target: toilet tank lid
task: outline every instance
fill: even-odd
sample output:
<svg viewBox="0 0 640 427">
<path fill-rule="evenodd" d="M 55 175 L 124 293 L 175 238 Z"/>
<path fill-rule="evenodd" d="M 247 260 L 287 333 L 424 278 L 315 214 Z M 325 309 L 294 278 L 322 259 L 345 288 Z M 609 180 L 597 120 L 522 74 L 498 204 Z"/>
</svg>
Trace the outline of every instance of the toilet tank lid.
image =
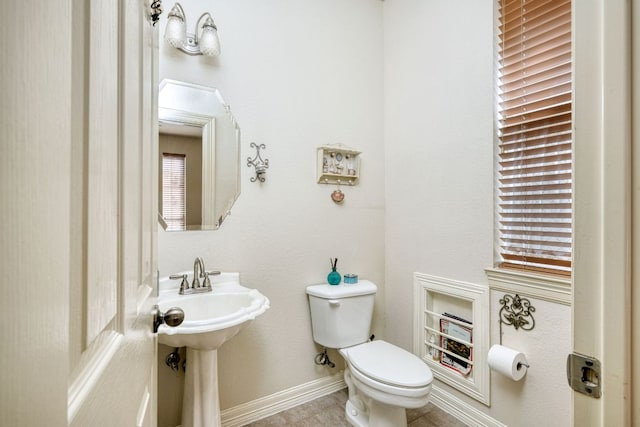
<svg viewBox="0 0 640 427">
<path fill-rule="evenodd" d="M 367 280 L 360 280 L 355 284 L 343 284 L 337 285 L 321 284 L 308 286 L 306 289 L 307 294 L 318 297 L 328 299 L 333 299 L 357 296 L 376 294 L 377 288 L 375 284 Z"/>
</svg>

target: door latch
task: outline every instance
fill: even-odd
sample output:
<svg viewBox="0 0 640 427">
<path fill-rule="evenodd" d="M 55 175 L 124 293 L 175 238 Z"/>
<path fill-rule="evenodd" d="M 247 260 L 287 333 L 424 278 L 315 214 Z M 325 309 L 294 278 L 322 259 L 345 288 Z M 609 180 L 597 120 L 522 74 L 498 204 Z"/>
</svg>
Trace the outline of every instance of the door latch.
<svg viewBox="0 0 640 427">
<path fill-rule="evenodd" d="M 568 354 L 566 367 L 569 386 L 575 391 L 595 398 L 601 398 L 601 362 L 595 358 L 576 353 Z"/>
</svg>

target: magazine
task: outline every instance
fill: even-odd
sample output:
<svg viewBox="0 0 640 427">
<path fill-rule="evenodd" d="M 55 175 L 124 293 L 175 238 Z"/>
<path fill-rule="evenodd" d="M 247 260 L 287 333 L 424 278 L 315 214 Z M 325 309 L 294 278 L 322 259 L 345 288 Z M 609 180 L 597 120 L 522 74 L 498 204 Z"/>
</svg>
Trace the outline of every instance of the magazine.
<svg viewBox="0 0 640 427">
<path fill-rule="evenodd" d="M 440 321 L 440 331 L 452 337 L 471 343 L 472 341 L 472 329 L 459 324 L 455 323 L 443 318 Z M 458 355 L 467 360 L 472 360 L 472 348 L 454 339 L 441 336 L 441 347 L 451 353 Z M 465 375 L 469 375 L 472 369 L 472 365 L 462 359 L 445 352 L 442 352 L 440 363 Z M 457 316 L 447 313 L 443 313 L 443 316 L 465 323 L 471 324 L 471 322 Z"/>
</svg>

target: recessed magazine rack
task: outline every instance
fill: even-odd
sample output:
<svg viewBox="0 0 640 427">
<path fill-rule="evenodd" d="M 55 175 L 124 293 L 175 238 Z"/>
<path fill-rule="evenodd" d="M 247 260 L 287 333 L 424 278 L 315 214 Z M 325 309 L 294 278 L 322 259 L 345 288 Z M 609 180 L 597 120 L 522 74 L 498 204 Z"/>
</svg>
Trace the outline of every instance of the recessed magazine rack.
<svg viewBox="0 0 640 427">
<path fill-rule="evenodd" d="M 486 358 L 489 347 L 489 287 L 447 279 L 414 272 L 414 353 L 429 365 L 437 379 L 453 387 L 486 405 L 490 405 L 489 369 Z"/>
</svg>

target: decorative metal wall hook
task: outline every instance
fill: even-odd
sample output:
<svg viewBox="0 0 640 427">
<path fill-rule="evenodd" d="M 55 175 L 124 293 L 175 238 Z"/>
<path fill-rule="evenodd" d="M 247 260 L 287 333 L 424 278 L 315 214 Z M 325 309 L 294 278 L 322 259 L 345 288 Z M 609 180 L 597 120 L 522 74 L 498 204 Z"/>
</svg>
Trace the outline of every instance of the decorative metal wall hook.
<svg viewBox="0 0 640 427">
<path fill-rule="evenodd" d="M 155 26 L 159 20 L 160 16 L 162 13 L 162 1 L 160 0 L 151 0 L 149 16 L 149 19 L 152 24 L 152 26 Z"/>
<path fill-rule="evenodd" d="M 266 149 L 266 144 L 257 144 L 252 141 L 249 147 L 256 148 L 256 154 L 254 158 L 248 157 L 247 160 L 247 166 L 249 167 L 254 166 L 256 175 L 250 178 L 250 181 L 253 182 L 257 181 L 264 182 L 265 180 L 266 171 L 269 167 L 269 160 L 261 158 L 260 149 Z"/>
<path fill-rule="evenodd" d="M 502 306 L 499 312 L 500 334 L 500 343 L 502 343 L 502 324 L 514 326 L 515 330 L 522 329 L 522 330 L 529 331 L 535 327 L 535 320 L 532 314 L 536 310 L 527 298 L 522 298 L 517 294 L 514 296 L 506 294 L 498 301 Z"/>
</svg>

